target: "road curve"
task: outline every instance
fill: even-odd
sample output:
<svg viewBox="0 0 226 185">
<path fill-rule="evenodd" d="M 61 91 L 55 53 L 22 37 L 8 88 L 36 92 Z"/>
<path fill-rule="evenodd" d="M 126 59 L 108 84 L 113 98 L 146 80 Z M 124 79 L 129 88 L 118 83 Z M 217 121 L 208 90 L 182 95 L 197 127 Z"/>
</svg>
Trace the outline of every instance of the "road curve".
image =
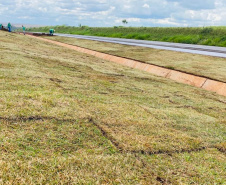
<svg viewBox="0 0 226 185">
<path fill-rule="evenodd" d="M 121 44 L 125 45 L 136 46 L 159 49 L 175 51 L 182 52 L 197 54 L 205 55 L 210 56 L 226 58 L 226 49 L 225 47 L 207 46 L 202 45 L 186 44 L 174 43 L 164 42 L 154 41 L 138 40 L 130 39 L 112 38 L 106 37 L 88 36 L 80 35 L 66 34 L 62 34 L 56 33 L 55 35 L 57 36 L 74 38 L 81 39 L 91 40 L 104 42 Z"/>
</svg>

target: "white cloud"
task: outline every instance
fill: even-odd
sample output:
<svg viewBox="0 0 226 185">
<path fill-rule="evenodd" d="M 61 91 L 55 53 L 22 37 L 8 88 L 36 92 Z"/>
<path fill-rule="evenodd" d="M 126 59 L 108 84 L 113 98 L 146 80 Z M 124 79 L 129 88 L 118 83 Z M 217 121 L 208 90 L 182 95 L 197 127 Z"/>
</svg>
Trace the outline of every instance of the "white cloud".
<svg viewBox="0 0 226 185">
<path fill-rule="evenodd" d="M 146 0 L 72 0 L 0 0 L 0 13 L 2 22 L 8 22 L 38 24 L 52 25 L 61 24 L 77 25 L 80 23 L 84 25 L 95 26 L 107 26 L 122 25 L 121 20 L 127 19 L 129 23 L 128 26 L 179 26 L 222 25 L 226 25 L 226 0 Z"/>
<path fill-rule="evenodd" d="M 147 4 L 145 4 L 144 3 L 143 8 L 149 8 L 151 7 Z"/>
</svg>

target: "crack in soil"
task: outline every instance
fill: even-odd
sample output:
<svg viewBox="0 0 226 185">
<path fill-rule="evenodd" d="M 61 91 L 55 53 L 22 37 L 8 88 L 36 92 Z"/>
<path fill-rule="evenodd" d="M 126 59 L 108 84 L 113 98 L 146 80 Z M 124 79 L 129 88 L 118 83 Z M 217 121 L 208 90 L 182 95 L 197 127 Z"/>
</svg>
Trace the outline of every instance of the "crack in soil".
<svg viewBox="0 0 226 185">
<path fill-rule="evenodd" d="M 120 143 L 100 126 L 92 117 L 88 117 L 86 118 L 82 118 L 82 120 L 85 120 L 91 123 L 100 130 L 103 136 L 112 143 L 113 146 L 121 153 L 139 154 L 146 155 L 155 155 L 164 154 L 172 156 L 173 154 L 177 154 L 188 153 L 197 152 L 210 148 L 215 148 L 224 153 L 225 152 L 215 146 L 202 147 L 195 149 L 188 150 L 188 149 L 177 150 L 171 151 L 167 151 L 161 150 L 153 152 L 154 151 L 138 150 L 128 150 L 123 147 Z M 41 116 L 35 115 L 37 116 L 31 116 L 27 117 L 21 116 L 23 117 L 1 117 L 0 115 L 0 120 L 11 122 L 20 121 L 25 121 L 23 122 L 30 121 L 40 121 L 51 120 L 59 122 L 78 122 L 78 119 L 61 119 L 54 117 L 49 117 Z"/>
<path fill-rule="evenodd" d="M 209 147 L 204 147 L 204 146 L 194 149 L 186 149 L 170 151 L 158 150 L 160 151 L 155 151 L 137 150 L 128 150 L 123 147 L 122 146 L 119 142 L 110 135 L 110 133 L 106 132 L 91 116 L 88 120 L 89 122 L 93 124 L 100 130 L 104 137 L 110 141 L 118 150 L 121 153 L 141 154 L 146 155 L 154 155 L 163 154 L 170 155 L 170 156 L 174 154 L 185 153 L 198 152 L 206 149 Z"/>
<path fill-rule="evenodd" d="M 31 116 L 27 117 L 23 116 L 19 117 L 1 117 L 0 115 L 0 120 L 11 122 L 18 121 L 25 121 L 23 122 L 30 121 L 41 121 L 50 120 L 54 120 L 58 122 L 76 122 L 79 120 L 73 119 L 61 119 L 54 117 L 49 117 L 41 116 L 35 115 L 37 116 Z"/>
<path fill-rule="evenodd" d="M 116 149 L 121 153 L 124 151 L 123 147 L 121 147 L 119 142 L 116 141 L 113 137 L 108 134 L 110 133 L 108 133 L 100 126 L 99 125 L 91 116 L 88 120 L 88 121 L 98 128 L 101 132 L 104 137 L 111 142 Z"/>
<path fill-rule="evenodd" d="M 60 79 L 56 78 L 50 78 L 50 80 L 54 82 L 61 83 L 62 81 Z"/>
</svg>

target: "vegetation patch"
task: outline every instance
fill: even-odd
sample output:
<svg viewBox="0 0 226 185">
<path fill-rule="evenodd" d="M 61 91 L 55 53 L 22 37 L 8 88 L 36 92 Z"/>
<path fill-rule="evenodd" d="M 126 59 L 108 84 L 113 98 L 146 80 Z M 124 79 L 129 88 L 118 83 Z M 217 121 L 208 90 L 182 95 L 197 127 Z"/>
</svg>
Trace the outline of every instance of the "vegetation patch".
<svg viewBox="0 0 226 185">
<path fill-rule="evenodd" d="M 183 71 L 184 72 L 193 74 L 198 76 L 202 76 L 216 80 L 226 82 L 226 59 L 222 58 L 206 56 L 178 52 L 154 49 L 141 47 L 127 46 L 119 44 L 108 43 L 88 40 L 79 39 L 62 37 L 48 37 L 46 38 L 74 45 L 87 48 L 92 50 L 96 50 L 105 53 L 123 57 L 129 58 L 148 63 L 156 65 L 175 70 Z"/>
<path fill-rule="evenodd" d="M 184 28 L 186 27 L 170 27 L 166 28 L 156 27 L 92 27 L 84 26 L 80 27 L 58 26 L 51 27 L 47 26 L 47 27 L 32 28 L 28 29 L 29 31 L 40 32 L 48 32 L 50 28 L 54 28 L 58 33 L 77 34 L 82 35 L 101 36 L 108 37 L 121 38 L 134 39 L 143 40 L 160 41 L 180 43 L 191 44 L 195 44 L 215 46 L 226 47 L 226 27 L 193 27 L 195 28 L 190 27 Z"/>
<path fill-rule="evenodd" d="M 216 145 L 225 141 L 225 120 L 226 114 L 225 97 L 193 87 L 175 83 L 167 79 L 157 77 L 147 73 L 125 67 L 68 49 L 43 42 L 26 36 L 0 32 L 0 48 L 7 48 L 7 52 L 0 50 L 1 60 L 12 66 L 10 68 L 2 66 L 0 70 L 0 183 L 5 184 L 68 184 L 179 184 L 188 184 L 192 183 L 201 184 L 224 184 L 225 154 L 217 149 Z M 10 42 L 13 38 L 16 42 Z"/>
</svg>

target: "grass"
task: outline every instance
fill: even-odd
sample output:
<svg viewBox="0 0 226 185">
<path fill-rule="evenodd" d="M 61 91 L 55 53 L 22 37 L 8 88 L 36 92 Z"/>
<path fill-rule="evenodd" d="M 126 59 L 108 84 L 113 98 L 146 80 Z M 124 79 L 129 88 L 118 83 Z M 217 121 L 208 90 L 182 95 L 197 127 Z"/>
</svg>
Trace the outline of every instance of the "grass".
<svg viewBox="0 0 226 185">
<path fill-rule="evenodd" d="M 46 26 L 48 27 L 32 28 L 28 29 L 28 31 L 43 32 L 48 32 L 50 28 L 54 28 L 58 33 L 77 34 L 82 35 L 88 35 L 121 38 L 147 40 L 157 41 L 172 42 L 178 43 L 195 44 L 215 46 L 226 47 L 226 26 L 218 27 L 189 27 L 185 28 L 185 27 L 179 28 L 181 27 L 168 27 L 164 28 L 160 27 L 92 27 L 84 26 L 80 27 L 58 26 L 50 27 Z"/>
<path fill-rule="evenodd" d="M 4 32 L 0 32 L 0 126 L 0 184 L 155 184 L 225 184 L 225 136 L 226 98 L 197 88 L 180 84 L 139 71 L 128 68 L 90 56 L 24 36 Z"/>
<path fill-rule="evenodd" d="M 80 39 L 61 37 L 48 37 L 46 38 L 66 43 L 83 47 L 90 49 L 99 51 L 105 53 L 130 58 L 148 63 L 157 65 L 165 67 L 169 69 L 179 70 L 200 76 L 205 76 L 205 77 L 226 82 L 226 59 L 222 58 L 206 56 L 177 52 L 162 50 L 140 47 L 128 46 L 117 44 L 109 43 L 94 41 Z"/>
</svg>

